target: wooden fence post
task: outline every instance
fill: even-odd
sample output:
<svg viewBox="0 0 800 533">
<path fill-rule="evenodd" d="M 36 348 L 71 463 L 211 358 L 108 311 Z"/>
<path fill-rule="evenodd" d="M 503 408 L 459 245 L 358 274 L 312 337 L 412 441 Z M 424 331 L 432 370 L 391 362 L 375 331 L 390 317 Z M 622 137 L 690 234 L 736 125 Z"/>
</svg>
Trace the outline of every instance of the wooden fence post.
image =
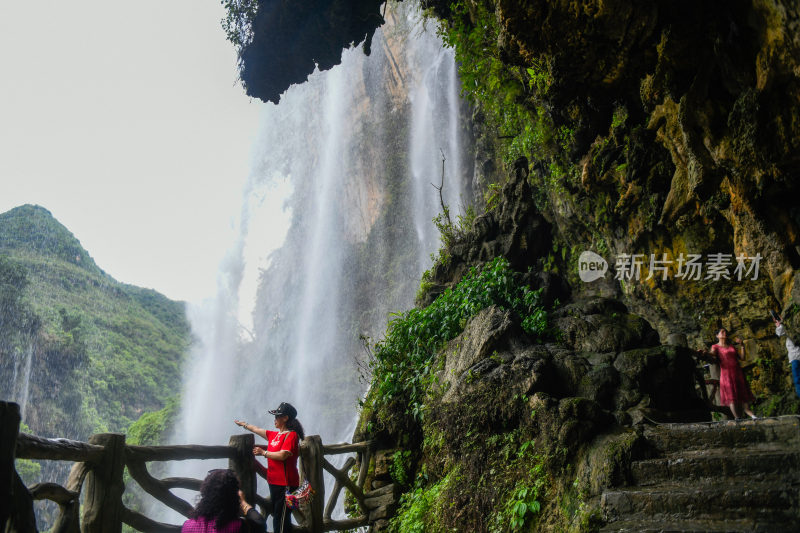
<svg viewBox="0 0 800 533">
<path fill-rule="evenodd" d="M 33 510 L 33 499 L 16 472 L 15 463 L 15 451 L 21 418 L 19 405 L 15 403 L 2 401 L 0 405 L 0 504 L 0 531 L 11 533 L 32 533 L 36 531 L 35 517 Z"/>
<path fill-rule="evenodd" d="M 12 498 L 13 483 L 15 470 L 14 455 L 20 420 L 21 421 L 19 405 L 15 403 L 5 402 L 0 402 L 0 502 L 10 502 Z M 0 509 L 0 531 L 5 531 L 10 517 L 11 505 L 3 505 Z"/>
<path fill-rule="evenodd" d="M 256 476 L 253 464 L 254 458 L 253 453 L 253 449 L 255 442 L 254 435 L 251 433 L 230 436 L 229 445 L 236 450 L 234 457 L 229 460 L 229 468 L 233 470 L 239 478 L 241 490 L 243 491 L 245 499 L 250 504 L 255 505 L 256 485 Z"/>
<path fill-rule="evenodd" d="M 309 533 L 320 533 L 324 532 L 323 513 L 325 502 L 325 490 L 323 472 L 323 465 L 324 455 L 321 437 L 317 435 L 305 436 L 300 449 L 300 455 L 302 460 L 303 472 L 305 477 L 315 491 L 315 495 L 311 503 L 307 526 Z"/>
<path fill-rule="evenodd" d="M 82 533 L 120 533 L 122 526 L 122 514 L 123 510 L 122 497 L 124 490 L 123 476 L 125 461 L 125 434 L 106 433 L 94 435 L 89 438 L 89 443 L 104 446 L 103 456 L 97 464 L 93 464 L 86 478 L 82 519 Z"/>
</svg>

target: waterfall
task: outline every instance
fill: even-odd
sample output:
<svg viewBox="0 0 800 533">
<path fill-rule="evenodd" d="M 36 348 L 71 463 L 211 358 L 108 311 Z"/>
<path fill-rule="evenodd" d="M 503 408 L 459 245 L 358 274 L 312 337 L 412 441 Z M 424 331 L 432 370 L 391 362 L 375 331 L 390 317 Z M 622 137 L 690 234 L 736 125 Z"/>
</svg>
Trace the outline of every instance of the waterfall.
<svg viewBox="0 0 800 533">
<path fill-rule="evenodd" d="M 415 8 L 404 3 L 390 7 L 386 25 L 376 33 L 369 58 L 359 48 L 343 51 L 342 63 L 328 72 L 315 72 L 306 83 L 288 89 L 278 105 L 265 105 L 251 170 L 244 194 L 238 239 L 220 269 L 218 295 L 189 313 L 196 341 L 183 395 L 181 420 L 174 443 L 226 443 L 230 435 L 242 431 L 232 423 L 235 417 L 272 430 L 273 419 L 266 412 L 285 400 L 295 405 L 307 434 L 320 434 L 325 444 L 351 440 L 358 401 L 365 391 L 355 362 L 365 354 L 359 335 L 380 338 L 390 313 L 410 308 L 422 273 L 431 263 L 430 255 L 438 248 L 438 233 L 431 219 L 441 210 L 437 187 L 442 177 L 442 152 L 446 156 L 444 198 L 454 212 L 469 199 L 469 148 L 460 115 L 462 110 L 453 55 L 430 30 L 424 31 Z M 210 466 L 206 464 L 190 474 L 199 478 Z"/>
<path fill-rule="evenodd" d="M 10 371 L 0 384 L 0 389 L 4 394 L 4 400 L 13 401 L 19 404 L 22 421 L 26 421 L 25 417 L 30 391 L 30 382 L 32 370 L 32 365 L 36 348 L 34 339 L 26 335 L 20 339 L 19 344 L 3 339 L 4 345 L 2 350 L 9 360 L 2 362 Z"/>
<path fill-rule="evenodd" d="M 420 264 L 426 264 L 431 250 L 436 250 L 438 243 L 438 231 L 431 222 L 432 213 L 437 214 L 443 200 L 454 214 L 468 199 L 463 198 L 461 158 L 463 158 L 459 115 L 458 81 L 455 62 L 451 51 L 443 50 L 433 55 L 434 59 L 425 69 L 420 83 L 409 91 L 409 98 L 412 104 L 412 133 L 409 140 L 409 149 L 415 206 L 413 210 L 414 222 L 417 235 Z M 407 50 L 408 61 L 412 64 L 420 64 L 427 61 L 424 55 L 435 52 L 428 47 L 409 46 Z M 443 186 L 441 202 L 435 186 Z M 444 168 L 441 163 L 443 158 L 445 162 Z"/>
<path fill-rule="evenodd" d="M 34 351 L 34 342 L 29 338 L 25 351 L 25 359 L 23 373 L 23 377 L 21 381 L 21 390 L 19 395 L 20 401 L 20 411 L 21 419 L 25 421 L 25 417 L 30 390 L 30 381 Z"/>
</svg>

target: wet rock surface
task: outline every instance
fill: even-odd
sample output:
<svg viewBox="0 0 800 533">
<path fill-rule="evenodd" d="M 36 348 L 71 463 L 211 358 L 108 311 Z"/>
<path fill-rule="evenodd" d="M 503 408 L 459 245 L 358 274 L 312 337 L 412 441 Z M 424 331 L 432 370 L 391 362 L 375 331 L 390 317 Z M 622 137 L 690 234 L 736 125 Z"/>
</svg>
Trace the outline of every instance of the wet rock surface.
<svg viewBox="0 0 800 533">
<path fill-rule="evenodd" d="M 788 416 L 778 418 L 698 424 L 667 424 L 647 428 L 643 431 L 638 456 L 629 463 L 626 474 L 627 482 L 616 488 L 609 488 L 602 493 L 600 503 L 607 524 L 600 530 L 606 532 L 661 531 L 690 532 L 708 531 L 755 532 L 795 532 L 800 515 L 800 466 L 800 417 Z"/>
<path fill-rule="evenodd" d="M 691 420 L 709 416 L 696 391 L 695 363 L 691 350 L 679 347 L 658 345 L 655 333 L 643 319 L 628 313 L 620 302 L 606 299 L 593 299 L 574 303 L 558 310 L 556 323 L 567 325 L 564 343 L 535 344 L 529 341 L 508 311 L 493 306 L 484 310 L 468 322 L 463 333 L 449 343 L 440 356 L 444 358 L 440 379 L 444 386 L 443 402 L 457 402 L 486 388 L 500 387 L 512 394 L 530 396 L 539 393 L 545 397 L 560 399 L 575 397 L 594 404 L 597 410 L 613 415 L 620 423 L 628 425 L 641 422 L 646 417 L 669 416 Z M 574 314 L 578 310 L 585 314 Z"/>
</svg>

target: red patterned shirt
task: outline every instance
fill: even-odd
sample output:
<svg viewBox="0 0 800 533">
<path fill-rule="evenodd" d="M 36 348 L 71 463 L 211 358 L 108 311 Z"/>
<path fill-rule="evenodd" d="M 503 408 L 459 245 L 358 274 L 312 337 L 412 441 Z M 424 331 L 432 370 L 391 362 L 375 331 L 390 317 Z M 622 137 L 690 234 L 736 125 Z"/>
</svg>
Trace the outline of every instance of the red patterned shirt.
<svg viewBox="0 0 800 533">
<path fill-rule="evenodd" d="M 283 450 L 289 451 L 291 455 L 284 461 L 280 461 L 272 459 L 268 459 L 268 465 L 265 469 L 262 464 L 256 461 L 257 467 L 269 484 L 276 485 L 295 487 L 299 486 L 299 473 L 297 467 L 298 450 L 299 442 L 298 434 L 293 431 L 282 433 L 267 430 L 266 433 L 268 442 L 267 449 L 268 452 L 275 452 Z"/>
</svg>

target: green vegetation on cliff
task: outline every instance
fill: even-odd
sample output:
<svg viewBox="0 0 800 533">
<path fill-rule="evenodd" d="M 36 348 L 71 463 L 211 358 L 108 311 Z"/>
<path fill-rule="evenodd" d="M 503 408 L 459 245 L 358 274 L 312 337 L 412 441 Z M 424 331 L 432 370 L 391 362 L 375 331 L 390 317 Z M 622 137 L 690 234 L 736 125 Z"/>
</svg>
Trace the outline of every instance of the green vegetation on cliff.
<svg viewBox="0 0 800 533">
<path fill-rule="evenodd" d="M 0 368 L 4 394 L 26 403 L 25 416 L 27 423 L 36 434 L 83 439 L 94 433 L 108 431 L 123 431 L 144 412 L 160 409 L 179 392 L 181 381 L 180 368 L 190 341 L 190 332 L 183 303 L 171 301 L 155 291 L 119 283 L 99 269 L 77 239 L 46 210 L 37 206 L 25 205 L 0 215 L 0 296 L 4 304 L 0 309 L 0 327 L 14 330 L 14 335 L 5 335 L 0 350 L 3 362 Z"/>
<path fill-rule="evenodd" d="M 464 96 L 487 115 L 488 127 L 496 131 L 496 148 L 500 157 L 509 165 L 522 156 L 543 159 L 551 155 L 547 147 L 555 141 L 551 122 L 548 116 L 538 105 L 537 95 L 546 93 L 552 79 L 545 65 L 537 63 L 525 68 L 515 68 L 503 63 L 496 45 L 501 29 L 496 16 L 484 3 L 459 0 L 450 4 L 450 18 L 439 25 L 439 33 L 446 45 L 454 49 Z"/>
<path fill-rule="evenodd" d="M 397 424 L 392 419 L 398 415 L 418 421 L 423 419 L 426 397 L 435 379 L 433 358 L 446 342 L 454 338 L 462 331 L 468 320 L 487 307 L 494 305 L 510 310 L 520 317 L 523 330 L 534 338 L 545 338 L 549 332 L 546 312 L 540 304 L 539 297 L 541 292 L 522 286 L 504 258 L 496 258 L 481 269 L 472 268 L 457 285 L 447 290 L 428 306 L 423 308 L 414 308 L 396 317 L 390 322 L 385 338 L 374 346 L 374 357 L 371 361 L 372 383 L 368 400 L 379 410 L 379 420 L 385 424 Z"/>
<path fill-rule="evenodd" d="M 498 169 L 504 195 L 487 190 L 487 212 L 476 216 L 473 229 L 451 242 L 427 277 L 419 302 L 423 306 L 448 287 L 454 292 L 466 270 L 503 254 L 520 271 L 531 267 L 546 291 L 563 287 L 573 300 L 550 317 L 564 333 L 563 342 L 539 345 L 524 340 L 521 321 L 496 312 L 472 316 L 463 334 L 447 344 L 422 326 L 434 311 L 424 307 L 391 323 L 386 354 L 376 349 L 375 379 L 363 411 L 360 432 L 382 440 L 396 460 L 379 481 L 400 484 L 406 494 L 389 528 L 395 531 L 592 531 L 601 524 L 598 502 L 602 488 L 618 484 L 639 442 L 631 428 L 657 413 L 669 413 L 681 422 L 709 416 L 695 381 L 698 365 L 688 348 L 657 346 L 685 334 L 690 348 L 706 347 L 721 323 L 759 348 L 745 369 L 761 415 L 798 412 L 783 344 L 776 337 L 767 311 L 800 305 L 800 217 L 796 163 L 800 140 L 797 28 L 800 12 L 788 1 L 711 4 L 613 1 L 576 3 L 504 0 L 425 1 L 439 21 L 443 40 L 454 48 L 465 95 L 473 102 L 479 149 L 475 166 Z M 677 280 L 674 262 L 667 278 L 650 277 L 647 263 L 636 280 L 615 281 L 613 265 L 606 279 L 592 284 L 578 280 L 577 258 L 583 250 L 596 251 L 612 265 L 620 254 L 676 258 L 681 254 L 762 256 L 762 275 L 757 279 Z M 547 223 L 526 234 L 525 203 L 533 200 Z M 531 248 L 545 240 L 546 256 Z"/>
<path fill-rule="evenodd" d="M 465 95 L 477 106 L 478 136 L 496 165 L 506 170 L 523 155 L 537 205 L 553 228 L 554 247 L 564 254 L 548 266 L 568 275 L 567 284 L 579 291 L 595 291 L 603 283 L 584 284 L 577 277 L 577 258 L 584 249 L 598 252 L 612 265 L 621 253 L 672 259 L 668 279 L 650 278 L 646 263 L 639 281 L 604 283 L 602 290 L 617 292 L 629 307 L 646 318 L 663 337 L 679 332 L 687 335 L 691 347 L 706 347 L 719 323 L 760 345 L 758 356 L 748 364 L 754 392 L 764 404 L 764 413 L 796 412 L 798 405 L 783 400 L 793 395 L 783 346 L 775 336 L 768 309 L 787 309 L 800 298 L 800 211 L 792 200 L 800 193 L 794 162 L 800 145 L 800 86 L 795 75 L 800 49 L 794 35 L 800 13 L 786 1 L 740 3 L 732 5 L 643 2 L 586 2 L 579 10 L 571 3 L 460 0 L 451 2 L 431 0 L 429 14 L 438 18 L 442 37 L 455 51 Z M 716 253 L 763 258 L 759 279 L 686 280 L 676 278 L 679 255 Z"/>
</svg>

